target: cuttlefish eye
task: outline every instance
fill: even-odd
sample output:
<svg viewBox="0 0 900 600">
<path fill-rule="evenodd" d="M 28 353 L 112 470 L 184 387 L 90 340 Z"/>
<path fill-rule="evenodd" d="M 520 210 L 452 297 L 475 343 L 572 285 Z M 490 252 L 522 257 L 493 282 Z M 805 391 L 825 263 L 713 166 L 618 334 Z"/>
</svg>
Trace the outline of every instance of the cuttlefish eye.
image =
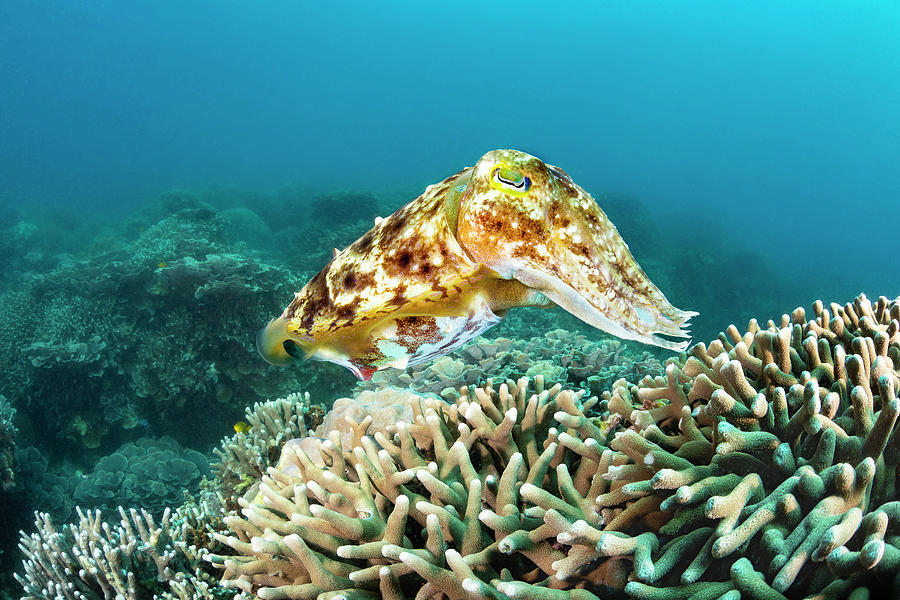
<svg viewBox="0 0 900 600">
<path fill-rule="evenodd" d="M 493 168 L 491 179 L 491 187 L 515 196 L 524 196 L 530 190 L 531 184 L 531 179 L 520 171 L 508 165 L 500 164 Z"/>
</svg>

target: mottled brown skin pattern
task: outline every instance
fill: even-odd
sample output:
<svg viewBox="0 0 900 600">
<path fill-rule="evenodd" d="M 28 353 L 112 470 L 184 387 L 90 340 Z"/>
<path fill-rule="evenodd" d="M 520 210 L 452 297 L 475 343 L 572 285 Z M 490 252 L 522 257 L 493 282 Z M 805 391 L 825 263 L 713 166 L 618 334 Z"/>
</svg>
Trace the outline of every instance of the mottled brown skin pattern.
<svg viewBox="0 0 900 600">
<path fill-rule="evenodd" d="M 597 310 L 613 321 L 624 324 L 637 335 L 650 336 L 654 332 L 679 336 L 680 326 L 691 315 L 673 307 L 640 267 L 616 229 L 590 195 L 573 181 L 564 171 L 523 153 L 502 150 L 492 152 L 493 163 L 482 159 L 476 167 L 472 179 L 472 193 L 467 195 L 460 209 L 465 218 L 460 220 L 457 234 L 472 258 L 503 274 L 516 277 L 519 269 L 526 268 L 541 272 L 573 288 Z M 512 198 L 492 187 L 490 173 L 492 164 L 498 161 L 513 166 L 531 179 L 531 189 L 525 198 Z M 639 309 L 652 317 L 652 323 L 640 318 Z"/>
<path fill-rule="evenodd" d="M 437 343 L 440 338 L 434 316 L 466 315 L 469 290 L 480 287 L 488 272 L 469 258 L 456 239 L 449 220 L 444 197 L 460 178 L 469 174 L 471 170 L 467 169 L 429 188 L 419 198 L 377 223 L 375 227 L 335 257 L 297 294 L 280 319 L 284 335 L 294 341 L 307 353 L 330 350 L 349 357 L 352 363 L 362 369 L 387 359 L 376 345 L 382 327 L 397 327 L 397 343 L 412 351 L 422 342 Z"/>
<path fill-rule="evenodd" d="M 477 164 L 427 188 L 422 195 L 384 220 L 350 246 L 335 256 L 295 297 L 279 319 L 274 319 L 258 336 L 259 351 L 272 363 L 283 364 L 291 359 L 283 342 L 291 339 L 305 354 L 346 365 L 363 378 L 387 366 L 404 366 L 407 360 L 424 361 L 451 350 L 490 326 L 510 307 L 556 303 L 592 325 L 620 336 L 675 349 L 684 347 L 653 334 L 687 337 L 681 328 L 693 313 L 675 309 L 638 266 L 618 232 L 592 198 L 563 171 L 524 153 L 511 150 L 490 151 Z"/>
<path fill-rule="evenodd" d="M 462 267 L 473 271 L 475 266 L 457 243 L 445 220 L 442 197 L 456 177 L 445 180 L 412 202 L 385 219 L 329 262 L 303 289 L 291 304 L 299 318 L 291 321 L 288 331 L 302 336 L 316 338 L 390 313 L 426 292 L 439 291 L 439 295 L 430 301 L 438 301 L 447 297 L 446 283 L 457 281 Z M 428 225 L 434 226 L 434 234 L 424 232 Z M 432 260 L 434 256 L 440 256 L 442 264 L 438 265 Z"/>
</svg>

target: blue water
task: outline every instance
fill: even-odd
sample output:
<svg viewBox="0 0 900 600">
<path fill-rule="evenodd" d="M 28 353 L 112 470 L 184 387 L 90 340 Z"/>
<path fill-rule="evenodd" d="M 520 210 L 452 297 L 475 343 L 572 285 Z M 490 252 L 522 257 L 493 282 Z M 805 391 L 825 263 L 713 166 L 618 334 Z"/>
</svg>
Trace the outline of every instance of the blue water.
<svg viewBox="0 0 900 600">
<path fill-rule="evenodd" d="M 571 3 L 564 11 L 548 3 L 518 2 L 391 3 L 83 2 L 4 2 L 0 10 L 0 200 L 25 204 L 49 202 L 102 212 L 127 210 L 166 189 L 221 185 L 261 191 L 294 182 L 371 189 L 418 189 L 476 161 L 489 148 L 514 146 L 562 166 L 587 190 L 624 192 L 641 199 L 673 231 L 700 219 L 715 226 L 704 231 L 775 258 L 787 268 L 821 280 L 841 275 L 845 296 L 866 289 L 888 294 L 900 293 L 900 277 L 884 220 L 900 208 L 900 10 L 896 2 L 834 3 L 809 2 Z"/>
</svg>

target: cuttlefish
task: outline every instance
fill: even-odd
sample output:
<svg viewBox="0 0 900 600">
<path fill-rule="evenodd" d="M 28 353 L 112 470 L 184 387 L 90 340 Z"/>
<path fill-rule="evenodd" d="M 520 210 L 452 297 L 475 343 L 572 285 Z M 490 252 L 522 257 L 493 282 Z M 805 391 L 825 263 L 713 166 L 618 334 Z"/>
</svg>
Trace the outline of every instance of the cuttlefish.
<svg viewBox="0 0 900 600">
<path fill-rule="evenodd" d="M 673 341 L 660 336 L 687 338 L 686 322 L 698 313 L 676 309 L 638 265 L 621 236 L 593 198 L 561 169 L 516 150 L 494 150 L 484 155 L 476 164 L 426 188 L 423 194 L 385 219 L 377 219 L 374 228 L 340 252 L 298 292 L 281 315 L 271 321 L 257 336 L 257 347 L 264 359 L 278 366 L 306 356 L 347 366 L 360 379 L 369 379 L 375 371 L 423 363 L 453 351 L 497 324 L 514 307 L 558 305 L 588 324 L 619 337 L 682 351 L 689 341 Z"/>
</svg>

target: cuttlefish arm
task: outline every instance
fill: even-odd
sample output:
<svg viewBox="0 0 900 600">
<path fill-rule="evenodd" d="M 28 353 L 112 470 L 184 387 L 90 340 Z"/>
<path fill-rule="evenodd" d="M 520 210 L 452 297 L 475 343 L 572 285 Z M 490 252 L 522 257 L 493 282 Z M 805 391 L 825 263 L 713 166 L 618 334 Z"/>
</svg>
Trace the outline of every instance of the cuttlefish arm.
<svg viewBox="0 0 900 600">
<path fill-rule="evenodd" d="M 688 341 L 675 342 L 660 336 L 687 338 L 686 322 L 698 313 L 676 309 L 638 265 L 619 233 L 590 195 L 572 181 L 565 172 L 524 153 L 507 150 L 490 152 L 476 165 L 471 184 L 473 188 L 461 204 L 457 238 L 472 258 L 506 277 L 516 279 L 587 323 L 617 336 L 680 351 L 688 346 Z"/>
</svg>

